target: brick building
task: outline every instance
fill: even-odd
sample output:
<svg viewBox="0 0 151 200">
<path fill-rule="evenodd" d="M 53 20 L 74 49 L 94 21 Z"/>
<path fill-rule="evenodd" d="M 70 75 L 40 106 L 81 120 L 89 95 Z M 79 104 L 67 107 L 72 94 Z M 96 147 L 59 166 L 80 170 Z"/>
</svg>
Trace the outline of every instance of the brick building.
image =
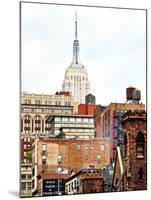
<svg viewBox="0 0 151 200">
<path fill-rule="evenodd" d="M 146 190 L 147 188 L 147 124 L 146 113 L 144 112 L 128 112 L 127 114 L 123 116 L 123 126 L 125 134 L 124 139 L 124 160 L 125 160 L 124 164 L 125 168 L 124 185 L 124 190 Z"/>
<path fill-rule="evenodd" d="M 142 190 L 146 190 L 147 188 L 147 132 L 146 113 L 143 111 L 130 111 L 123 115 L 122 119 L 122 123 L 124 131 L 124 142 L 122 147 L 122 151 L 119 147 L 119 152 L 116 161 L 114 176 L 113 181 L 113 191 L 125 191 Z M 120 162 L 118 161 L 121 156 L 121 160 Z"/>
<path fill-rule="evenodd" d="M 24 161 L 24 163 L 28 162 L 27 163 L 31 162 L 29 156 L 30 158 L 30 156 L 32 149 L 32 139 L 29 137 L 23 137 L 25 138 L 21 138 L 21 144 L 20 142 L 21 152 L 20 150 L 21 154 L 21 156 L 20 156 L 22 164 Z"/>
<path fill-rule="evenodd" d="M 64 191 L 61 192 L 60 183 L 63 185 L 62 188 L 64 187 L 65 181 L 69 177 L 71 173 L 76 173 L 83 169 L 87 169 L 92 168 L 100 169 L 103 167 L 108 165 L 110 161 L 110 140 L 106 138 L 106 139 L 79 140 L 55 139 L 47 140 L 41 139 L 37 139 L 33 144 L 33 154 L 32 152 L 33 158 L 33 193 L 37 196 L 37 192 L 43 189 L 44 181 L 54 181 L 54 185 L 52 187 L 56 188 L 56 184 L 59 189 L 49 193 L 49 195 L 55 195 L 59 191 L 64 194 Z M 40 181 L 36 178 L 40 176 Z M 48 183 L 47 188 L 50 187 Z"/>
<path fill-rule="evenodd" d="M 122 125 L 121 123 L 122 115 L 129 110 L 143 111 L 145 110 L 145 106 L 144 104 L 126 103 L 112 103 L 104 109 L 100 114 L 100 132 L 98 130 L 99 135 L 97 134 L 96 133 L 96 137 L 104 138 L 109 137 L 112 139 L 111 146 L 112 151 L 111 152 L 111 162 L 115 162 L 114 161 L 116 157 L 116 148 L 119 141 L 122 140 L 121 135 Z M 99 122 L 97 123 L 98 125 L 99 123 Z"/>
<path fill-rule="evenodd" d="M 95 169 L 91 168 L 93 169 L 83 169 L 71 176 L 65 181 L 65 193 L 68 194 L 79 194 L 90 193 L 94 193 L 103 192 L 104 190 L 104 179 L 103 174 L 101 169 Z"/>
</svg>

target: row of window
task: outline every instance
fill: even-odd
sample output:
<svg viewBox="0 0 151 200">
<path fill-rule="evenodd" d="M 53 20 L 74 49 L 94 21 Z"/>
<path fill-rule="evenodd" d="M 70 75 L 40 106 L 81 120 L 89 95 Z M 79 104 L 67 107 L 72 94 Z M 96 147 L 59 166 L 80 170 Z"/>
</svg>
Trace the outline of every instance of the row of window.
<svg viewBox="0 0 151 200">
<path fill-rule="evenodd" d="M 66 80 L 80 80 L 78 81 L 84 80 L 88 80 L 88 77 L 82 76 L 76 76 L 70 75 L 72 76 L 66 76 Z"/>
<path fill-rule="evenodd" d="M 77 129 L 73 128 L 75 129 L 71 128 L 72 129 L 63 128 L 63 132 L 66 133 L 70 132 L 68 133 L 72 132 L 73 133 L 94 133 L 94 129 L 85 129 L 87 128 L 83 129 Z"/>
<path fill-rule="evenodd" d="M 72 114 L 73 113 L 72 110 L 58 109 L 50 109 L 52 108 L 48 109 L 44 109 L 38 108 L 33 109 L 29 108 L 22 108 L 22 112 L 26 112 L 31 113 L 31 112 L 38 113 L 47 113 L 62 114 Z"/>
<path fill-rule="evenodd" d="M 95 147 L 93 146 L 87 146 L 79 144 L 77 144 L 76 147 L 78 151 L 82 149 L 80 148 L 87 148 L 88 150 L 88 148 L 92 149 Z M 47 145 L 46 144 L 42 144 L 42 152 L 46 152 L 47 148 Z M 104 151 L 105 147 L 105 145 L 103 144 L 100 145 L 100 150 L 103 151 Z M 61 157 L 61 154 L 59 154 L 59 157 Z"/>
<path fill-rule="evenodd" d="M 47 160 L 47 159 L 46 155 L 42 155 L 42 164 L 46 164 Z M 57 159 L 56 157 L 58 164 L 60 164 L 62 163 L 62 156 L 60 155 L 58 155 Z M 97 155 L 97 158 L 96 159 L 99 164 L 101 161 L 101 155 Z M 89 156 L 84 156 L 84 160 L 88 160 L 89 158 Z M 50 157 L 49 158 L 50 160 Z"/>
<path fill-rule="evenodd" d="M 44 104 L 43 104 L 42 100 L 36 100 L 35 99 L 34 104 L 39 105 L 43 105 L 41 104 L 45 105 L 61 105 L 70 106 L 71 104 L 71 102 L 69 101 L 63 101 L 65 102 L 59 101 L 53 101 L 53 102 L 49 100 L 45 100 Z M 25 99 L 23 103 L 26 104 L 31 104 L 32 103 L 33 105 L 33 101 L 29 99 Z"/>
<path fill-rule="evenodd" d="M 86 118 L 72 117 L 55 117 L 55 122 L 66 122 L 81 123 L 90 123 L 90 124 L 94 123 L 94 119 L 92 118 Z"/>
</svg>

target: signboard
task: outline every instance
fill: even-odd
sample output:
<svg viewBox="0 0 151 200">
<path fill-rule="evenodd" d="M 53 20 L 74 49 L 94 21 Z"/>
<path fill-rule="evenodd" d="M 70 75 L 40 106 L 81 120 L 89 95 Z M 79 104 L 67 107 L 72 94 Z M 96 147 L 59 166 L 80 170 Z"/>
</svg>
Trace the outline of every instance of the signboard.
<svg viewBox="0 0 151 200">
<path fill-rule="evenodd" d="M 43 180 L 43 196 L 55 195 L 59 195 L 64 194 L 65 190 L 65 184 L 64 180 L 60 179 L 59 180 L 57 179 L 46 179 L 48 180 Z"/>
</svg>

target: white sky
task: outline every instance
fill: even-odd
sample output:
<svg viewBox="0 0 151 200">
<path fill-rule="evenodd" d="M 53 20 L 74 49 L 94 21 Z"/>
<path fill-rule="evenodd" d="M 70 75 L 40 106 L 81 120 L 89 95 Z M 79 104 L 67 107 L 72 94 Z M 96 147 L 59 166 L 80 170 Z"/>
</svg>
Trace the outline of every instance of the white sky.
<svg viewBox="0 0 151 200">
<path fill-rule="evenodd" d="M 28 3 L 22 5 L 22 68 L 21 73 L 22 77 L 22 91 L 26 91 L 36 93 L 53 94 L 57 91 L 61 91 L 65 70 L 70 64 L 72 60 L 73 49 L 75 12 L 77 9 L 78 17 L 78 37 L 80 44 L 80 59 L 88 71 L 91 88 L 91 93 L 95 95 L 97 103 L 104 105 L 107 105 L 111 102 L 126 102 L 126 87 L 131 85 L 140 89 L 142 93 L 142 100 L 144 104 L 146 100 L 146 20 L 145 11 L 101 8 L 76 7 L 52 5 L 32 4 L 26 4 Z"/>
</svg>

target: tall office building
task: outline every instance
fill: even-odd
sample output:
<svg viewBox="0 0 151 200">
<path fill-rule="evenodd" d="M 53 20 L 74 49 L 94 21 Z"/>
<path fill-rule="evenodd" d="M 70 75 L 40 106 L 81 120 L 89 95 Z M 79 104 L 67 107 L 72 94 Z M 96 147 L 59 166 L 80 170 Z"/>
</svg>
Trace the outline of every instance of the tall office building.
<svg viewBox="0 0 151 200">
<path fill-rule="evenodd" d="M 85 102 L 85 97 L 90 91 L 90 83 L 88 79 L 88 73 L 84 65 L 80 63 L 79 58 L 79 41 L 77 38 L 77 14 L 76 12 L 75 21 L 75 38 L 73 44 L 73 57 L 72 61 L 70 65 L 66 70 L 65 72 L 64 79 L 62 87 L 63 92 L 64 91 L 69 91 L 74 97 L 76 102 L 83 103 Z"/>
</svg>

